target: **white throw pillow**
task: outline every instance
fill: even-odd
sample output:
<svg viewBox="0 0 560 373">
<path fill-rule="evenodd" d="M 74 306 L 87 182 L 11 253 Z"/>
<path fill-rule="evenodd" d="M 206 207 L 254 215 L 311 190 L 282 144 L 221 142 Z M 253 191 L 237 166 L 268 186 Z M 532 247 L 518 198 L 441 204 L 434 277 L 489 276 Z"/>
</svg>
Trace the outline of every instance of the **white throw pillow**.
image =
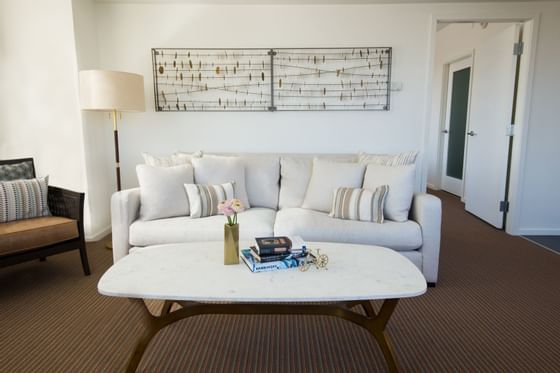
<svg viewBox="0 0 560 373">
<path fill-rule="evenodd" d="M 326 212 L 330 212 L 334 190 L 341 187 L 360 188 L 363 181 L 365 165 L 357 163 L 347 163 L 325 160 L 314 157 L 312 173 L 302 206 L 304 208 Z"/>
<path fill-rule="evenodd" d="M 393 166 L 407 165 L 414 164 L 418 155 L 418 151 L 411 151 L 395 154 L 373 154 L 359 153 L 359 163 L 370 164 Z"/>
<path fill-rule="evenodd" d="M 143 220 L 151 220 L 170 217 L 189 215 L 190 211 L 187 195 L 184 188 L 184 184 L 193 184 L 193 169 L 191 165 L 182 165 L 162 168 L 141 164 L 136 167 L 137 175 L 140 187 L 141 199 L 140 218 Z"/>
<path fill-rule="evenodd" d="M 144 152 L 142 154 L 145 164 L 152 166 L 159 167 L 170 167 L 179 165 L 190 164 L 191 162 L 192 155 L 184 153 L 175 153 L 168 156 L 158 157 Z"/>
<path fill-rule="evenodd" d="M 240 199 L 246 209 L 250 208 L 249 202 L 246 189 L 245 172 L 245 168 L 242 160 L 237 157 L 217 156 L 205 156 L 201 157 L 194 157 L 191 161 L 194 167 L 194 179 L 196 184 L 222 184 L 230 182 L 235 182 L 236 198 Z"/>
<path fill-rule="evenodd" d="M 389 185 L 389 190 L 385 202 L 384 215 L 387 219 L 399 222 L 403 222 L 408 221 L 409 212 L 414 192 L 415 176 L 415 165 L 389 166 L 370 164 L 367 167 L 364 179 L 363 188 L 373 190 L 382 185 Z"/>
<path fill-rule="evenodd" d="M 226 184 L 214 185 L 188 184 L 184 185 L 188 196 L 191 213 L 191 218 L 198 218 L 219 215 L 218 206 L 220 202 L 232 199 L 236 197 L 234 183 L 224 183 Z"/>
<path fill-rule="evenodd" d="M 312 172 L 313 166 L 313 157 L 309 156 L 287 156 L 280 159 L 280 185 L 279 200 L 278 204 L 280 209 L 286 208 L 301 207 L 305 197 L 306 192 Z M 328 156 L 322 156 L 318 158 L 328 160 L 339 162 L 356 163 L 357 156 L 347 155 L 332 155 Z"/>
</svg>

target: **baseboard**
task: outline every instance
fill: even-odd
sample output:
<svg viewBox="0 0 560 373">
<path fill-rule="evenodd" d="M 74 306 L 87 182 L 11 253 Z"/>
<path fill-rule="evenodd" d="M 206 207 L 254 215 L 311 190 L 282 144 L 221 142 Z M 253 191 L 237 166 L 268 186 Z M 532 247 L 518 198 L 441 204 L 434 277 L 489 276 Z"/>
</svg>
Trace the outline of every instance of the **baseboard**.
<svg viewBox="0 0 560 373">
<path fill-rule="evenodd" d="M 435 184 L 427 183 L 427 188 L 433 190 L 440 190 L 440 188 L 434 185 Z"/>
<path fill-rule="evenodd" d="M 95 232 L 90 233 L 85 235 L 85 238 L 86 242 L 98 241 L 106 236 L 111 233 L 111 225 L 108 226 Z"/>
<path fill-rule="evenodd" d="M 537 228 L 521 228 L 515 232 L 520 235 L 527 236 L 555 236 L 560 235 L 560 228 L 543 228 L 545 229 Z"/>
</svg>

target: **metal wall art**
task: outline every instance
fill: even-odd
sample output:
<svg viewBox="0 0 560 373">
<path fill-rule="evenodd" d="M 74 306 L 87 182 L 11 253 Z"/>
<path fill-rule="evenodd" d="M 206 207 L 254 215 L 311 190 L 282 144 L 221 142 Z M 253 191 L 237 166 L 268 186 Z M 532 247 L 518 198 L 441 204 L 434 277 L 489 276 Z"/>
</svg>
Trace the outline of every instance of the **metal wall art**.
<svg viewBox="0 0 560 373">
<path fill-rule="evenodd" d="M 247 49 L 182 49 L 158 48 L 152 49 L 154 88 L 156 111 L 257 111 L 390 110 L 391 59 L 393 50 L 389 47 L 370 47 L 366 48 Z"/>
</svg>

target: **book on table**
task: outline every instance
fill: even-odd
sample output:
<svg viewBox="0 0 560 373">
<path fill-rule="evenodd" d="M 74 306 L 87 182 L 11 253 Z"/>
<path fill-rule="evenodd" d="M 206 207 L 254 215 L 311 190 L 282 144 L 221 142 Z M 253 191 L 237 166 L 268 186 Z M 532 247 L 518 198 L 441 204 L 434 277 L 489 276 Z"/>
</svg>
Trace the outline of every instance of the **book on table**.
<svg viewBox="0 0 560 373">
<path fill-rule="evenodd" d="M 299 267 L 301 263 L 305 261 L 305 255 L 294 255 L 290 254 L 280 260 L 271 261 L 267 262 L 258 262 L 251 252 L 251 249 L 242 249 L 240 257 L 250 270 L 255 273 L 260 272 L 273 271 L 283 269 L 295 268 Z"/>
<path fill-rule="evenodd" d="M 279 236 L 277 237 L 259 237 L 255 238 L 256 245 L 255 245 L 258 256 L 287 254 L 297 252 L 301 252 L 305 250 L 306 246 L 304 240 L 299 236 L 288 237 L 286 236 Z"/>
</svg>

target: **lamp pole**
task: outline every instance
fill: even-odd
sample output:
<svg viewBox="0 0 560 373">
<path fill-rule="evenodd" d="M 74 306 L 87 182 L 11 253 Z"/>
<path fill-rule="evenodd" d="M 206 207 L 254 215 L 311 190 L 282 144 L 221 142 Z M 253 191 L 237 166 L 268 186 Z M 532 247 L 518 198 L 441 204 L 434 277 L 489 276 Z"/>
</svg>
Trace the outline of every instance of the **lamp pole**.
<svg viewBox="0 0 560 373">
<path fill-rule="evenodd" d="M 121 181 L 120 168 L 119 145 L 118 138 L 117 115 L 117 111 L 118 110 L 114 109 L 112 110 L 113 120 L 114 145 L 115 153 L 115 165 L 116 173 L 117 187 L 117 191 L 121 191 Z"/>
</svg>

